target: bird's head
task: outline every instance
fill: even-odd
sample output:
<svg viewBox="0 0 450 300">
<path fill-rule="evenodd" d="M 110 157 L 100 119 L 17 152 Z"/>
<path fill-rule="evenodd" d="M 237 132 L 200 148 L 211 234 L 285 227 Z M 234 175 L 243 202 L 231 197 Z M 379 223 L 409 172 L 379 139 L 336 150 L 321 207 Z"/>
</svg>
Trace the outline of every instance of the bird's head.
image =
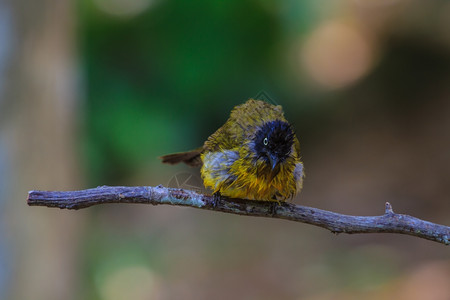
<svg viewBox="0 0 450 300">
<path fill-rule="evenodd" d="M 270 181 L 279 173 L 281 165 L 290 157 L 295 137 L 294 131 L 289 123 L 279 120 L 275 120 L 264 123 L 261 127 L 258 128 L 253 140 L 254 144 L 254 150 L 256 155 L 256 159 L 264 161 L 266 167 L 264 168 L 265 172 L 269 172 Z"/>
</svg>

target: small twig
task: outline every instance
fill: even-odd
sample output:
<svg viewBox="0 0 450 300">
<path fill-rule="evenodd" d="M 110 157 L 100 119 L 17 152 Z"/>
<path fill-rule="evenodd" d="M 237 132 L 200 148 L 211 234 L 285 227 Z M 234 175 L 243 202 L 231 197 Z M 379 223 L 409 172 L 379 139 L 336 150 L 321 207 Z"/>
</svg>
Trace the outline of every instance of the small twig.
<svg viewBox="0 0 450 300">
<path fill-rule="evenodd" d="M 346 233 L 350 234 L 361 233 L 396 233 L 414 236 L 449 245 L 450 241 L 450 227 L 429 222 L 411 216 L 394 213 L 390 204 L 386 202 L 384 215 L 378 216 L 357 216 L 345 215 L 310 207 L 301 206 L 283 202 L 278 205 L 273 205 L 273 202 L 236 199 L 221 197 L 218 201 L 211 195 L 200 194 L 190 190 L 167 188 L 162 186 L 152 187 L 112 187 L 105 186 L 91 189 L 76 191 L 29 191 L 27 202 L 29 206 L 37 206 L 58 207 L 62 209 L 79 209 L 106 203 L 138 203 L 158 205 L 163 204 L 182 206 L 188 206 L 196 208 L 250 216 L 271 217 L 306 223 L 325 228 L 334 233 Z"/>
</svg>

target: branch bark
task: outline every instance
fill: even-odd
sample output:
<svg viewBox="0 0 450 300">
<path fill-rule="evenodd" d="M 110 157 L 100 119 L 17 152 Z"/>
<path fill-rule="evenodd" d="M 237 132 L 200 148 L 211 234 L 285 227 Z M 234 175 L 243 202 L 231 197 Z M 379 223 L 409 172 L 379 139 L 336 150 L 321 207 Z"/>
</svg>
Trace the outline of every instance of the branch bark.
<svg viewBox="0 0 450 300">
<path fill-rule="evenodd" d="M 136 203 L 158 205 L 162 204 L 191 207 L 240 215 L 279 218 L 309 224 L 325 228 L 336 234 L 341 233 L 355 234 L 360 233 L 396 233 L 409 235 L 441 243 L 446 245 L 450 245 L 450 227 L 429 222 L 407 215 L 394 213 L 390 204 L 386 201 L 384 214 L 379 216 L 356 216 L 340 214 L 315 208 L 297 205 L 285 202 L 279 204 L 275 202 L 259 201 L 222 197 L 218 198 L 184 189 L 166 188 L 160 185 L 156 187 L 143 186 L 135 187 L 114 187 L 104 186 L 91 189 L 76 191 L 29 191 L 27 202 L 29 206 L 38 206 L 57 207 L 63 209 L 79 209 L 106 203 Z"/>
</svg>

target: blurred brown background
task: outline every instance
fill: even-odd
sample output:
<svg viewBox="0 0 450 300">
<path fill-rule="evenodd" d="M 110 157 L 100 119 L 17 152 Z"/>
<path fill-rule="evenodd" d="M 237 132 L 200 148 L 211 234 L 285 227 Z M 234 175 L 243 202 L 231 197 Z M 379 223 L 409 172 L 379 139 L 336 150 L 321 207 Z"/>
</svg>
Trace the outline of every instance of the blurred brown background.
<svg viewBox="0 0 450 300">
<path fill-rule="evenodd" d="M 137 0 L 25 1 L 4 0 L 0 7 L 0 299 L 268 299 L 450 299 L 450 248 L 414 237 L 395 235 L 334 235 L 320 228 L 285 221 L 234 216 L 185 208 L 130 205 L 105 205 L 75 212 L 26 206 L 27 190 L 71 190 L 106 185 L 166 185 L 180 172 L 198 175 L 198 170 L 182 166 L 161 165 L 158 156 L 197 147 L 226 120 L 232 107 L 262 92 L 283 106 L 300 139 L 307 176 L 303 190 L 294 203 L 355 215 L 380 215 L 389 200 L 396 211 L 450 226 L 450 57 L 450 2 L 409 0 L 283 1 L 248 0 L 214 1 Z"/>
</svg>

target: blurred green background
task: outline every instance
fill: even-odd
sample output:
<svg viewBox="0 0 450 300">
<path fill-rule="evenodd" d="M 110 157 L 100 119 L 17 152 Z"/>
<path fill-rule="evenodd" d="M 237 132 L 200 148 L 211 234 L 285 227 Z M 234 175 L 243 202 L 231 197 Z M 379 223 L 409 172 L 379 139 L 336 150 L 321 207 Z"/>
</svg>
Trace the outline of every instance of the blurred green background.
<svg viewBox="0 0 450 300">
<path fill-rule="evenodd" d="M 283 106 L 287 119 L 294 125 L 301 144 L 306 173 L 303 191 L 293 202 L 347 214 L 381 215 L 388 200 L 396 211 L 450 226 L 450 203 L 448 193 L 450 182 L 450 1 L 391 0 L 341 1 L 248 0 L 210 1 L 141 0 L 21 1 L 5 0 L 0 7 L 0 299 L 311 299 L 450 299 L 450 255 L 448 247 L 409 236 L 381 234 L 335 236 L 322 229 L 286 221 L 234 216 L 185 208 L 132 205 L 104 205 L 75 212 L 26 206 L 27 190 L 72 190 L 105 185 L 168 185 L 176 177 L 193 176 L 191 184 L 198 185 L 199 169 L 160 164 L 159 155 L 196 148 L 227 119 L 231 108 L 259 94 Z"/>
</svg>

